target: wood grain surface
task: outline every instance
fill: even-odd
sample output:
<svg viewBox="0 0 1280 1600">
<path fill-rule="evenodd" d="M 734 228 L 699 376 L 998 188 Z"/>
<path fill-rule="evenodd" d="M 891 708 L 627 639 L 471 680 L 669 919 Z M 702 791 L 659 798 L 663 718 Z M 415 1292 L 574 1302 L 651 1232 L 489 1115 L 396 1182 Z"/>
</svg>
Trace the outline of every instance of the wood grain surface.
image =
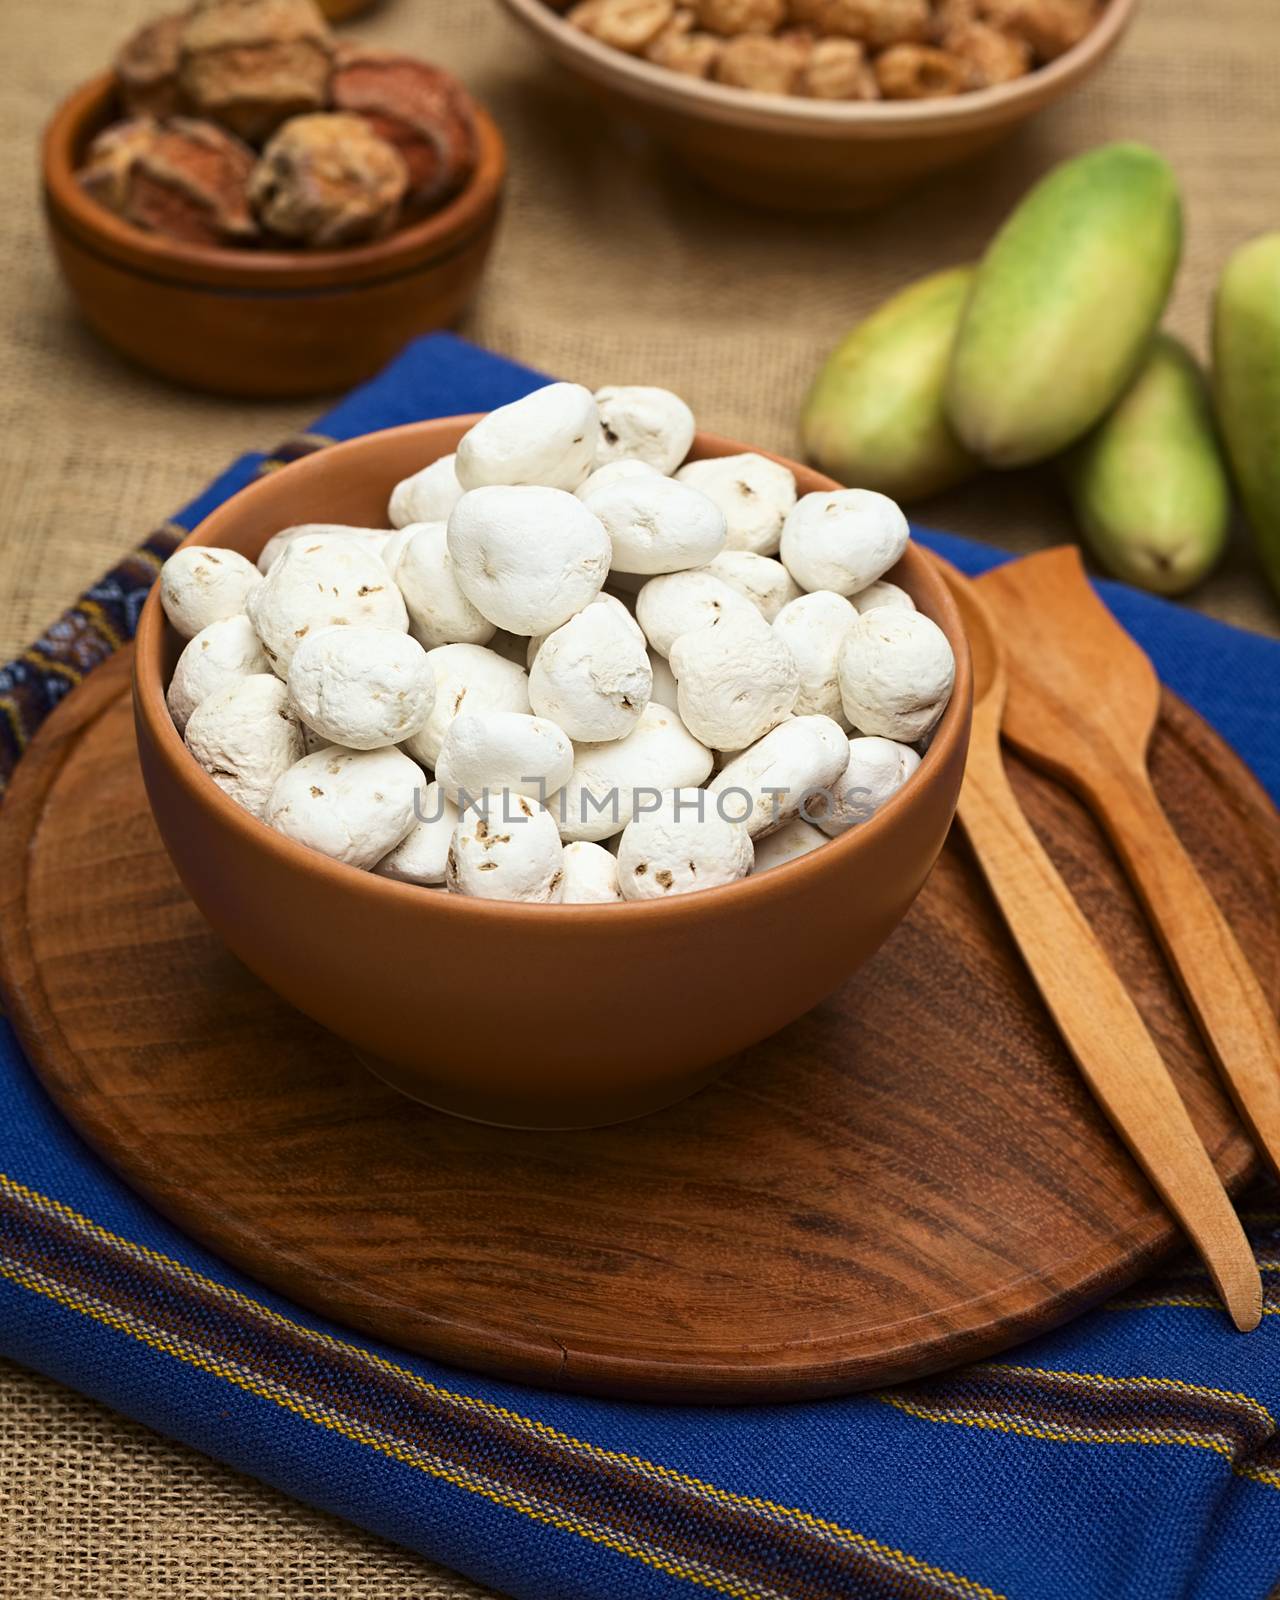
<svg viewBox="0 0 1280 1600">
<path fill-rule="evenodd" d="M 992 1352 L 1059 1321 L 1129 1281 L 1178 1242 L 1169 1218 L 1092 1103 L 1041 1007 L 964 845 L 955 834 L 909 919 L 855 982 L 782 1034 L 742 1057 L 716 1085 L 671 1111 L 621 1127 L 570 1135 L 505 1133 L 432 1114 L 386 1090 L 343 1045 L 280 1003 L 221 949 L 181 891 L 149 817 L 135 760 L 123 655 L 69 697 L 26 756 L 0 818 L 0 979 L 9 1013 L 55 1101 L 124 1177 L 199 1239 L 259 1279 L 344 1323 L 449 1362 L 537 1382 L 625 1395 L 713 1400 L 794 1398 L 876 1385 Z M 1017 793 L 1144 1014 L 1226 1183 L 1239 1186 L 1254 1160 L 1117 863 L 1077 801 L 1048 780 L 1010 763 Z M 1156 789 L 1273 997 L 1280 986 L 1280 833 L 1273 808 L 1244 768 L 1187 708 L 1168 698 L 1151 755 Z"/>
</svg>

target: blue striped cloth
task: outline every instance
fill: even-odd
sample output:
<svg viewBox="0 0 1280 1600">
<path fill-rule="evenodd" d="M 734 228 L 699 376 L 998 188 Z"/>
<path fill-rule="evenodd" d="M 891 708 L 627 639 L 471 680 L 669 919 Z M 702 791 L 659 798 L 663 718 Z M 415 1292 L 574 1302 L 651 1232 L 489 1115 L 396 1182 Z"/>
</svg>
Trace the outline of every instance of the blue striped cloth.
<svg viewBox="0 0 1280 1600">
<path fill-rule="evenodd" d="M 998 1360 L 880 1394 L 787 1406 L 698 1409 L 566 1397 L 472 1376 L 355 1337 L 243 1279 L 164 1222 L 103 1167 L 47 1103 L 8 1030 L 0 1023 L 0 1351 L 213 1456 L 522 1600 L 674 1600 L 701 1592 L 747 1600 L 995 1600 L 1264 1600 L 1280 1577 L 1280 1201 L 1266 1192 L 1246 1211 L 1267 1288 L 1262 1328 L 1246 1338 L 1231 1331 L 1199 1270 L 1185 1260 L 1103 1308 Z M 1245 752 L 1273 795 L 1280 795 L 1280 646 L 1110 585 L 1106 597 L 1156 660 L 1163 677 Z M 262 469 L 259 456 L 242 460 L 0 675 L 13 756 L 68 679 L 55 660 L 83 672 L 131 631 L 142 595 L 172 538 Z M 444 336 L 421 342 L 317 425 L 323 438 L 340 438 L 424 416 L 484 409 L 535 387 L 538 376 Z M 970 571 L 993 562 L 991 550 L 927 532 L 921 537 Z"/>
</svg>

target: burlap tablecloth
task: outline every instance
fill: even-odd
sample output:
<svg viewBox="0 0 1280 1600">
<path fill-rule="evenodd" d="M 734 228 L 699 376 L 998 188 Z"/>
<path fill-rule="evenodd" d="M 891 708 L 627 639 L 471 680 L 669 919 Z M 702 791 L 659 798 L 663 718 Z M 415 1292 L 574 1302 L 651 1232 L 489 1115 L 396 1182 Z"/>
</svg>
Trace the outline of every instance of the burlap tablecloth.
<svg viewBox="0 0 1280 1600">
<path fill-rule="evenodd" d="M 1174 159 L 1187 197 L 1188 244 L 1169 323 L 1203 352 L 1211 287 L 1229 248 L 1280 221 L 1280 140 L 1275 113 L 1280 64 L 1280 7 L 1272 0 L 1150 0 L 1120 56 L 1082 92 L 975 167 L 868 220 L 794 221 L 750 213 L 695 190 L 629 131 L 608 125 L 537 56 L 489 0 L 389 0 L 359 27 L 364 36 L 432 56 L 460 71 L 497 115 L 511 140 L 512 180 L 504 231 L 482 296 L 462 331 L 534 367 L 587 382 L 649 381 L 677 388 L 712 429 L 781 450 L 794 450 L 797 407 L 816 364 L 838 335 L 888 291 L 926 270 L 974 256 L 1014 198 L 1056 158 L 1111 137 L 1143 137 Z M 233 454 L 281 439 L 322 408 L 318 403 L 234 404 L 182 393 L 127 368 L 75 321 L 44 242 L 36 185 L 36 135 L 55 100 L 105 62 L 126 27 L 157 9 L 155 0 L 3 0 L 5 80 L 0 96 L 0 320 L 4 370 L 0 432 L 0 660 L 22 645 L 139 535 L 163 518 Z M 0 1594 L 52 1600 L 339 1597 L 343 1600 L 474 1600 L 482 1591 L 270 1492 L 42 1380 L 0 1364 Z M 1024 550 L 1070 533 L 1052 477 L 1036 474 L 989 480 L 926 507 L 927 521 Z M 1193 603 L 1241 625 L 1280 634 L 1280 614 L 1241 544 Z"/>
</svg>

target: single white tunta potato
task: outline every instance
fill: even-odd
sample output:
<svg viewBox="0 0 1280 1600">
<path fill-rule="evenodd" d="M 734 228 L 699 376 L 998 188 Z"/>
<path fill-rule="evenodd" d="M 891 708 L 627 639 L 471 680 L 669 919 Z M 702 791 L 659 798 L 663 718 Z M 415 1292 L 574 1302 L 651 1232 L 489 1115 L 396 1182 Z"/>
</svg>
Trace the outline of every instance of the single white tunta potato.
<svg viewBox="0 0 1280 1600">
<path fill-rule="evenodd" d="M 262 575 L 255 566 L 236 551 L 224 548 L 190 546 L 177 550 L 162 566 L 160 577 L 161 604 L 170 623 L 184 639 L 190 639 L 211 624 L 245 611 L 250 594 L 262 583 Z"/>
<path fill-rule="evenodd" d="M 841 644 L 838 666 L 842 703 L 850 724 L 864 734 L 874 734 L 908 744 L 924 739 L 946 710 L 954 686 L 955 658 L 949 642 L 938 625 L 918 611 L 889 607 L 861 613 Z"/>
<path fill-rule="evenodd" d="M 655 807 L 634 816 L 623 832 L 617 852 L 618 882 L 624 899 L 636 901 L 660 899 L 721 886 L 745 877 L 752 869 L 754 855 L 751 840 L 743 824 L 723 819 L 705 790 L 685 787 L 664 793 Z"/>
<path fill-rule="evenodd" d="M 482 417 L 460 441 L 453 468 L 464 491 L 502 485 L 533 485 L 573 492 L 595 467 L 600 414 L 592 394 L 580 384 L 551 383 Z"/>
<path fill-rule="evenodd" d="M 398 744 L 421 730 L 434 704 L 435 680 L 426 652 L 414 638 L 397 630 L 359 625 L 321 629 L 308 634 L 293 653 L 287 680 L 290 701 L 301 721 L 324 741 L 361 751 Z"/>
<path fill-rule="evenodd" d="M 244 677 L 204 698 L 189 717 L 184 740 L 193 757 L 225 794 L 253 815 L 261 817 L 274 784 L 303 754 L 303 734 L 290 708 L 285 685 L 274 674 L 263 673 Z"/>
<path fill-rule="evenodd" d="M 784 521 L 796 503 L 797 489 L 794 474 L 786 467 L 755 452 L 709 458 L 687 463 L 676 474 L 676 479 L 712 498 L 725 515 L 727 531 L 726 549 L 770 556 L 778 552 Z"/>
<path fill-rule="evenodd" d="M 183 733 L 190 717 L 199 704 L 210 695 L 242 678 L 271 672 L 271 667 L 249 618 L 242 612 L 209 624 L 187 642 L 178 660 L 166 696 L 168 708 L 179 733 Z"/>
<path fill-rule="evenodd" d="M 330 745 L 300 759 L 272 787 L 263 819 L 279 833 L 328 857 L 363 870 L 371 870 L 406 836 L 414 821 L 414 796 L 421 785 L 421 774 L 415 763 L 394 747 L 358 751 Z"/>
<path fill-rule="evenodd" d="M 909 525 L 900 507 L 888 497 L 871 490 L 846 489 L 811 493 L 800 499 L 785 520 L 781 538 L 781 560 L 804 591 L 830 590 L 848 597 L 881 578 L 902 557 L 909 540 Z"/>
</svg>

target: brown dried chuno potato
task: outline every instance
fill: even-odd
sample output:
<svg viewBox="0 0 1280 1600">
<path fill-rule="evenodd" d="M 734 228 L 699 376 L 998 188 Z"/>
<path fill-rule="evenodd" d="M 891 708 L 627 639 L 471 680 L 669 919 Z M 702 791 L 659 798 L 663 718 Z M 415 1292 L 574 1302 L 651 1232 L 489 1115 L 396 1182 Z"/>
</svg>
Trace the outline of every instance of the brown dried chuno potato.
<svg viewBox="0 0 1280 1600">
<path fill-rule="evenodd" d="M 980 22 L 974 22 L 952 28 L 944 37 L 942 43 L 944 49 L 971 65 L 973 70 L 975 87 L 984 87 L 1012 81 L 1028 73 L 1032 66 L 1032 52 L 1025 40 Z"/>
<path fill-rule="evenodd" d="M 1040 62 L 1052 61 L 1080 42 L 1092 28 L 1097 14 L 1097 0 L 981 0 L 981 13 L 994 27 L 1024 40 Z"/>
<path fill-rule="evenodd" d="M 805 52 L 792 40 L 752 34 L 746 34 L 727 41 L 715 65 L 714 77 L 723 84 L 764 93 L 790 94 L 795 92 L 805 64 Z"/>
<path fill-rule="evenodd" d="M 584 0 L 568 13 L 568 21 L 601 42 L 628 53 L 637 54 L 642 52 L 672 20 L 675 10 L 674 0 Z"/>
<path fill-rule="evenodd" d="M 791 15 L 795 22 L 811 26 L 821 34 L 856 38 L 874 50 L 901 43 L 922 43 L 930 37 L 932 18 L 928 0 L 791 0 Z"/>
<path fill-rule="evenodd" d="M 683 7 L 677 10 L 668 26 L 646 47 L 645 54 L 647 59 L 655 64 L 686 75 L 705 78 L 710 76 L 725 42 L 715 35 L 696 29 L 697 16 L 691 8 Z"/>
<path fill-rule="evenodd" d="M 769 35 L 784 24 L 787 18 L 787 0 L 694 0 L 698 23 L 702 28 L 732 39 L 745 34 Z"/>
<path fill-rule="evenodd" d="M 875 59 L 875 72 L 881 92 L 886 99 L 927 99 L 953 96 L 973 87 L 973 70 L 970 64 L 945 51 L 930 46 L 903 44 L 888 49 Z"/>
<path fill-rule="evenodd" d="M 873 100 L 879 98 L 879 86 L 863 45 L 857 40 L 828 36 L 816 42 L 806 61 L 799 84 L 800 92 L 814 98 L 833 100 Z"/>
</svg>

